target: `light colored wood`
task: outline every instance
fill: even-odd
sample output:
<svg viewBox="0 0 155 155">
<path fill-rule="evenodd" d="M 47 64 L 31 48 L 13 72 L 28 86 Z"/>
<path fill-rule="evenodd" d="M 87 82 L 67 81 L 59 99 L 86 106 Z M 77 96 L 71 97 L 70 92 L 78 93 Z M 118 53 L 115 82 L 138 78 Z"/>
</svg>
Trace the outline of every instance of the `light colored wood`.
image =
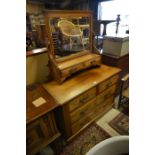
<svg viewBox="0 0 155 155">
<path fill-rule="evenodd" d="M 115 84 L 113 85 L 109 88 L 104 91 L 97 96 L 97 99 L 96 103 L 97 105 L 102 104 L 104 105 L 104 101 L 108 98 L 112 96 L 114 96 L 114 94 L 116 91 L 117 85 Z"/>
<path fill-rule="evenodd" d="M 81 119 L 89 114 L 95 106 L 96 104 L 96 98 L 93 99 L 85 104 L 74 111 L 75 112 L 70 113 L 71 121 L 71 123 L 75 123 L 74 122 Z"/>
<path fill-rule="evenodd" d="M 111 86 L 118 81 L 119 77 L 119 75 L 116 75 L 112 77 L 111 78 L 104 82 L 99 85 L 99 93 L 103 91 L 109 87 Z"/>
<path fill-rule="evenodd" d="M 56 115 L 57 121 L 60 127 L 60 129 L 66 139 L 71 139 L 80 131 L 93 121 L 106 112 L 112 107 L 114 96 L 116 90 L 118 79 L 118 74 L 119 74 L 121 70 L 119 68 L 111 67 L 105 65 L 101 65 L 101 67 L 90 69 L 84 72 L 82 72 L 66 81 L 61 85 L 60 85 L 54 81 L 47 83 L 43 85 L 46 90 L 50 93 L 61 106 L 60 106 L 58 111 Z M 108 84 L 102 91 L 98 91 L 100 90 L 100 84 L 104 85 L 108 83 L 110 83 L 110 85 Z"/>
<path fill-rule="evenodd" d="M 78 64 L 84 63 L 86 61 L 92 60 L 97 58 L 100 59 L 100 56 L 92 53 L 89 53 L 89 54 L 81 56 L 80 57 L 69 60 L 66 62 L 62 62 L 58 64 L 58 68 L 63 69 L 65 69 Z"/>
<path fill-rule="evenodd" d="M 54 81 L 43 84 L 43 86 L 49 93 L 50 94 L 55 97 L 55 98 L 58 102 L 58 103 L 62 105 L 68 102 L 79 95 L 80 95 L 90 89 L 104 81 L 107 80 L 113 76 L 117 74 L 121 71 L 119 68 L 111 67 L 105 65 L 101 65 L 101 67 L 91 69 L 81 73 L 71 78 L 66 81 L 61 85 Z"/>
<path fill-rule="evenodd" d="M 81 95 L 72 100 L 73 101 L 68 102 L 69 110 L 70 111 L 72 111 L 80 106 L 85 104 L 86 103 L 90 100 L 94 98 L 96 95 L 96 87 L 95 87 L 93 88 L 92 88 L 85 92 Z"/>
<path fill-rule="evenodd" d="M 58 10 L 55 10 L 51 11 L 46 11 L 45 16 L 46 20 L 46 24 L 47 28 L 48 36 L 50 42 L 50 46 L 48 52 L 49 52 L 50 62 L 51 62 L 50 65 L 51 74 L 55 80 L 56 81 L 60 84 L 62 84 L 66 78 L 70 76 L 74 73 L 78 71 L 83 70 L 89 67 L 96 66 L 100 66 L 101 64 L 101 56 L 96 54 L 91 54 L 93 53 L 93 49 L 92 32 L 92 15 L 90 11 L 78 11 L 80 10 L 74 11 Z M 89 49 L 80 51 L 75 54 L 75 53 L 68 56 L 57 58 L 56 59 L 55 52 L 54 43 L 55 43 L 52 37 L 51 38 L 52 30 L 50 20 L 57 17 L 58 18 L 67 18 L 65 17 L 76 18 L 86 17 L 90 20 L 89 21 L 88 25 L 80 25 L 81 29 L 84 28 L 89 28 L 89 35 L 87 39 L 89 39 Z"/>
</svg>

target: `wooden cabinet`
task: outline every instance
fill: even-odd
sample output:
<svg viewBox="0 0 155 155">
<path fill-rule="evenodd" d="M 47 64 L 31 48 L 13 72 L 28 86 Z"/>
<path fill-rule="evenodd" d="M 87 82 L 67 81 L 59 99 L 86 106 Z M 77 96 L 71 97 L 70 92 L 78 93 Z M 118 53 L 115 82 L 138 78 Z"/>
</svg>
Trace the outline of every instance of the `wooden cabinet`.
<svg viewBox="0 0 155 155">
<path fill-rule="evenodd" d="M 102 55 L 102 63 L 107 65 L 116 67 L 121 68 L 122 72 L 121 70 L 120 77 L 120 79 L 124 76 L 129 73 L 129 54 L 128 54 L 121 56 L 115 56 L 110 54 L 104 53 Z M 119 86 L 117 90 L 117 94 L 121 93 L 120 92 L 121 85 L 121 81 L 119 81 Z"/>
<path fill-rule="evenodd" d="M 42 149 L 44 147 L 55 140 L 57 138 L 61 135 L 60 134 L 57 129 L 54 116 L 52 110 L 56 108 L 59 105 L 57 104 L 56 104 L 53 98 L 48 94 L 44 88 L 39 85 L 34 84 L 36 85 L 31 85 L 27 86 L 27 92 L 26 90 L 27 96 L 27 105 L 26 130 L 26 147 L 27 153 L 28 155 L 32 155 L 36 153 Z M 36 107 L 31 103 L 41 97 L 45 99 L 45 103 L 44 104 L 37 107 Z"/>
<path fill-rule="evenodd" d="M 93 66 L 100 66 L 101 62 L 101 56 L 97 54 L 94 54 L 93 48 L 92 33 L 92 15 L 90 11 L 76 11 L 74 10 L 70 11 L 64 10 L 62 11 L 46 11 L 45 13 L 46 23 L 49 41 L 49 50 L 48 50 L 50 62 L 49 61 L 49 66 L 51 73 L 51 74 L 56 81 L 60 84 L 68 77 L 75 73 L 76 72 L 86 69 Z"/>
<path fill-rule="evenodd" d="M 61 85 L 59 85 L 54 81 L 47 83 L 43 85 L 46 90 L 56 99 L 61 106 L 57 108 L 57 110 L 55 114 L 56 116 L 56 120 L 58 124 L 59 128 L 65 137 L 68 140 L 75 136 L 75 135 L 96 119 L 112 108 L 114 96 L 116 91 L 117 85 L 119 78 L 118 74 L 119 74 L 121 70 L 117 68 L 104 65 L 101 65 L 101 67 L 90 69 L 75 76 L 74 76 L 66 81 Z"/>
</svg>

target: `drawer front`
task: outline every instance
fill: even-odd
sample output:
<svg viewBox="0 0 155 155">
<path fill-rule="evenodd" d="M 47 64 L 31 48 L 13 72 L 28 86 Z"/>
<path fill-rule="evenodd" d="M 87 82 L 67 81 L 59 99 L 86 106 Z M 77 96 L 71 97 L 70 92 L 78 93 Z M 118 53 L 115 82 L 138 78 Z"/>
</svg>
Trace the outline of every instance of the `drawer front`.
<svg viewBox="0 0 155 155">
<path fill-rule="evenodd" d="M 101 64 L 101 58 L 99 57 L 95 58 L 97 59 L 93 59 L 88 61 L 84 63 L 86 69 L 87 68 L 91 66 L 96 66 Z"/>
<path fill-rule="evenodd" d="M 92 115 L 94 114 L 94 110 L 93 109 L 92 113 L 91 113 L 87 116 L 77 122 L 72 125 L 72 135 L 79 131 L 79 130 L 92 120 Z"/>
<path fill-rule="evenodd" d="M 82 63 L 77 65 L 76 65 L 66 69 L 62 70 L 62 76 L 68 76 L 80 70 L 85 68 L 83 64 Z"/>
<path fill-rule="evenodd" d="M 108 98 L 107 100 L 105 100 L 103 104 L 100 104 L 96 106 L 95 113 L 101 115 L 99 114 L 104 114 L 105 113 L 112 108 L 113 104 L 113 97 Z"/>
<path fill-rule="evenodd" d="M 96 102 L 96 98 L 93 99 L 81 107 L 76 110 L 70 114 L 71 122 L 71 123 L 75 123 L 74 122 L 79 120 L 86 116 L 90 113 L 91 113 L 93 109 L 95 106 Z"/>
<path fill-rule="evenodd" d="M 99 93 L 100 93 L 114 84 L 118 81 L 119 77 L 118 73 L 117 75 L 116 75 L 105 81 L 100 84 L 99 84 L 98 88 L 99 86 Z"/>
<path fill-rule="evenodd" d="M 96 102 L 97 106 L 99 104 L 104 104 L 104 101 L 108 99 L 109 97 L 113 97 L 115 92 L 116 92 L 117 85 L 114 85 L 112 86 L 97 96 L 97 101 Z"/>
<path fill-rule="evenodd" d="M 76 133 L 77 132 L 87 124 L 95 118 L 102 114 L 106 113 L 106 112 L 112 108 L 113 102 L 113 98 L 111 97 L 105 101 L 105 104 L 101 104 L 97 106 L 95 106 L 87 116 L 85 116 L 78 121 L 73 124 L 72 125 L 72 135 Z"/>
<path fill-rule="evenodd" d="M 81 106 L 88 102 L 89 100 L 93 99 L 96 95 L 96 87 L 95 87 L 91 89 L 79 96 L 68 103 L 69 107 L 69 111 L 72 111 L 80 106 Z"/>
<path fill-rule="evenodd" d="M 58 132 L 56 128 L 53 116 L 53 113 L 48 113 L 50 114 L 45 115 L 28 125 L 27 124 L 26 135 L 26 145 L 27 151 L 30 153 L 34 148 L 37 152 L 37 148 L 45 142 L 46 142 L 46 140 L 52 139 Z"/>
</svg>

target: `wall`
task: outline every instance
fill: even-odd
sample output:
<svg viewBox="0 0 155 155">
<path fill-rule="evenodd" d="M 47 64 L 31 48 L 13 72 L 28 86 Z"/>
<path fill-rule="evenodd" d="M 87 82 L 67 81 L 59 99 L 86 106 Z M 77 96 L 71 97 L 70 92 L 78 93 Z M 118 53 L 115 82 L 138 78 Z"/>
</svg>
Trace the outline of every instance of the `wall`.
<svg viewBox="0 0 155 155">
<path fill-rule="evenodd" d="M 47 79 L 48 74 L 49 76 L 49 70 L 47 66 L 49 58 L 48 57 L 47 53 L 43 53 L 43 54 L 31 56 L 26 58 L 26 85 L 34 83 L 42 83 L 46 81 Z"/>
<path fill-rule="evenodd" d="M 44 5 L 43 4 L 31 3 L 27 2 L 26 5 L 26 13 L 31 13 L 29 14 L 34 13 L 34 14 L 41 13 L 43 11 L 44 7 Z"/>
</svg>

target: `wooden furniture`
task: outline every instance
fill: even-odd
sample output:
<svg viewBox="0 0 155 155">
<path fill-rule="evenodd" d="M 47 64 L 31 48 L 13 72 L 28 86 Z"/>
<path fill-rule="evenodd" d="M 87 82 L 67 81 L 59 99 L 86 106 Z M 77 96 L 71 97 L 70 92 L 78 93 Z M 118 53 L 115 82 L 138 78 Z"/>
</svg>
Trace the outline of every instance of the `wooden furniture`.
<svg viewBox="0 0 155 155">
<path fill-rule="evenodd" d="M 92 66 L 100 66 L 101 62 L 101 58 L 100 55 L 92 53 L 93 52 L 92 31 L 92 16 L 90 11 L 68 11 L 62 10 L 60 11 L 46 11 L 45 16 L 48 35 L 49 40 L 50 44 L 49 47 L 50 69 L 55 80 L 60 84 L 68 77 L 74 73 L 81 70 L 88 68 Z M 79 44 L 77 40 L 77 36 L 74 35 L 70 36 L 70 40 L 69 43 L 66 37 L 64 40 L 64 29 L 63 32 L 61 27 L 60 29 L 60 25 L 61 21 L 67 21 L 73 25 L 83 33 L 80 36 L 81 44 Z M 71 33 L 72 34 L 76 33 L 74 29 Z M 67 26 L 66 24 L 65 30 L 67 30 Z"/>
<path fill-rule="evenodd" d="M 117 56 L 109 54 L 103 52 L 102 55 L 102 63 L 107 65 L 112 66 L 118 67 L 122 69 L 121 74 L 121 78 L 128 73 L 129 73 L 129 54 L 128 54 L 121 56 Z"/>
<path fill-rule="evenodd" d="M 61 106 L 57 108 L 56 115 L 56 120 L 58 124 L 58 126 L 65 138 L 69 140 L 70 139 L 83 129 L 89 124 L 102 115 L 110 109 L 112 108 L 114 96 L 116 89 L 119 76 L 120 69 L 114 67 L 110 67 L 105 65 L 101 65 L 101 67 L 92 68 L 82 72 L 74 76 L 67 80 L 61 85 L 57 84 L 58 83 L 54 81 L 43 84 L 43 86 L 55 99 Z"/>
<path fill-rule="evenodd" d="M 129 74 L 127 74 L 122 78 L 121 79 L 121 86 L 119 98 L 119 102 L 118 106 L 119 108 L 121 104 L 125 104 L 127 102 L 128 104 L 129 100 Z"/>
<path fill-rule="evenodd" d="M 121 68 L 120 77 L 120 79 L 124 76 L 129 73 L 129 54 L 128 54 L 121 56 L 117 56 L 109 54 L 103 52 L 102 55 L 102 63 L 110 66 Z M 119 80 L 118 85 L 118 87 L 116 95 L 118 95 L 120 93 L 121 85 L 121 80 Z"/>
<path fill-rule="evenodd" d="M 31 85 L 27 86 L 26 93 L 26 147 L 27 153 L 28 155 L 32 155 L 36 153 L 41 150 L 41 149 L 47 145 L 52 142 L 60 136 L 60 134 L 56 127 L 55 120 L 52 110 L 56 108 L 58 105 L 55 101 L 42 86 L 35 84 L 36 85 Z M 45 100 L 45 103 L 43 105 L 36 107 L 31 103 L 35 101 L 40 97 Z"/>
</svg>

